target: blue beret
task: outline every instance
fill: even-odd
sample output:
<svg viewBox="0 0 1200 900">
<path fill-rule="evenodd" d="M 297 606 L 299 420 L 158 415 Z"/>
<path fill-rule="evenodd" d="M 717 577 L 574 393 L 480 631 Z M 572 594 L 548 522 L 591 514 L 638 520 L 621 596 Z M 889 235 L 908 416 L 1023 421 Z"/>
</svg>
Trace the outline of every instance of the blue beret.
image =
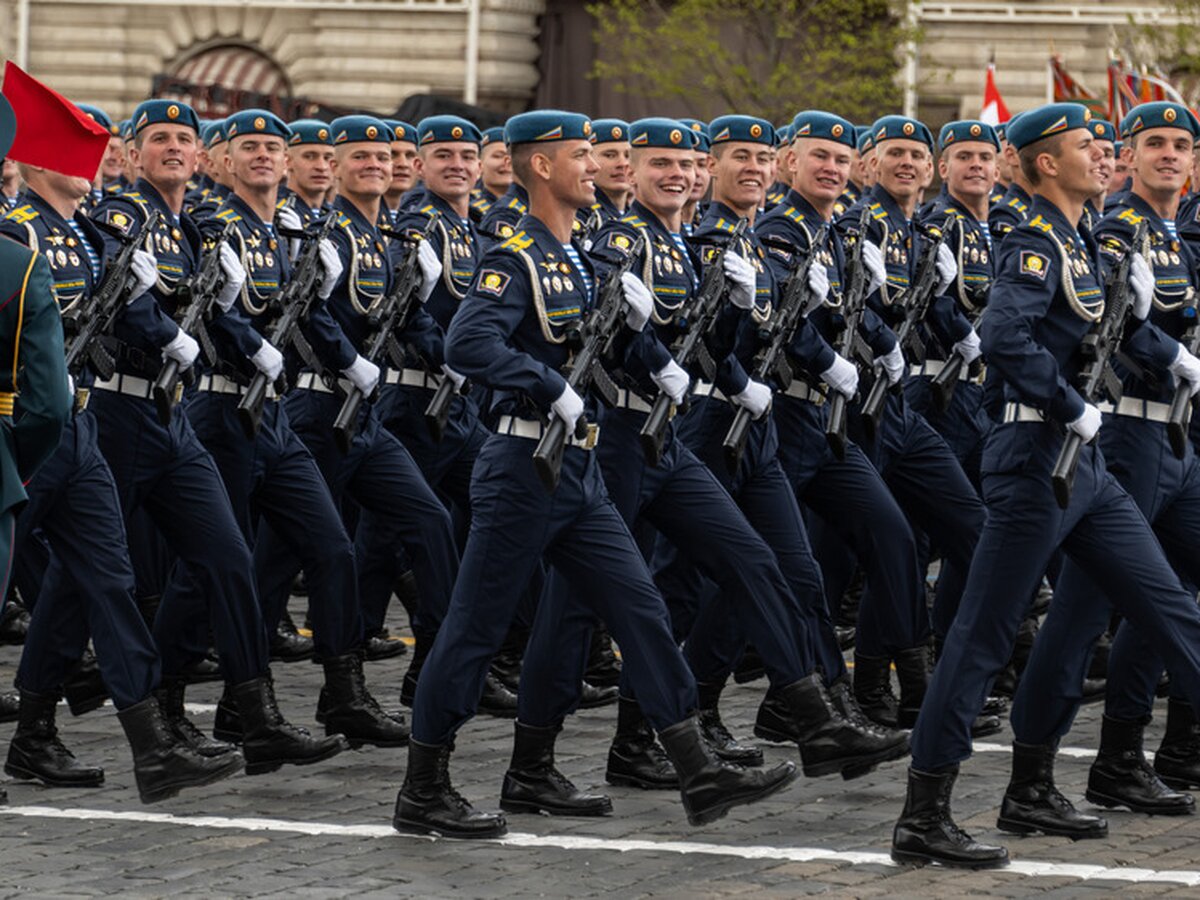
<svg viewBox="0 0 1200 900">
<path fill-rule="evenodd" d="M 482 130 L 481 146 L 488 146 L 494 143 L 504 143 L 504 129 L 501 125 Z"/>
<path fill-rule="evenodd" d="M 299 119 L 287 124 L 292 133 L 288 142 L 290 147 L 304 144 L 317 144 L 332 145 L 331 127 L 328 123 L 315 119 Z"/>
<path fill-rule="evenodd" d="M 439 115 L 424 118 L 417 125 L 420 146 L 444 142 L 466 142 L 480 145 L 482 138 L 479 129 L 472 123 L 461 117 L 449 115 Z"/>
<path fill-rule="evenodd" d="M 592 132 L 592 124 L 588 117 L 577 113 L 555 110 L 538 110 L 519 114 L 510 118 L 505 124 L 505 141 L 510 146 L 518 144 L 568 140 L 590 140 Z"/>
<path fill-rule="evenodd" d="M 690 129 L 678 120 L 661 117 L 638 119 L 629 126 L 632 147 L 652 147 L 689 150 L 693 149 L 693 142 Z"/>
<path fill-rule="evenodd" d="M 401 141 L 417 144 L 417 127 L 406 121 L 393 119 L 382 119 L 383 123 L 387 126 L 390 131 L 390 139 L 392 142 Z"/>
<path fill-rule="evenodd" d="M 190 105 L 175 100 L 153 99 L 142 102 L 135 110 L 131 118 L 135 135 L 151 125 L 163 123 L 183 125 L 191 128 L 198 133 L 199 129 L 198 117 Z"/>
<path fill-rule="evenodd" d="M 1095 139 L 1100 140 L 1116 143 L 1117 135 L 1116 129 L 1110 121 L 1096 117 L 1090 124 L 1090 129 Z"/>
<path fill-rule="evenodd" d="M 999 140 L 993 127 L 986 123 L 978 120 L 959 120 L 950 122 L 943 126 L 938 135 L 938 149 L 943 151 L 952 144 L 967 142 L 977 142 L 990 143 L 998 152 L 1000 148 Z"/>
<path fill-rule="evenodd" d="M 1183 129 L 1195 137 L 1200 133 L 1200 124 L 1188 108 L 1182 104 L 1168 101 L 1159 101 L 1141 104 L 1131 109 L 1121 122 L 1121 133 L 1123 137 L 1129 137 L 1148 129 L 1165 127 Z"/>
<path fill-rule="evenodd" d="M 216 119 L 208 122 L 203 128 L 200 133 L 202 144 L 207 148 L 211 148 L 226 140 L 226 135 L 224 129 L 225 119 Z"/>
<path fill-rule="evenodd" d="M 1042 139 L 1063 133 L 1070 130 L 1087 128 L 1091 120 L 1091 111 L 1081 104 L 1070 102 L 1059 102 L 1045 105 L 1022 113 L 1008 122 L 1007 139 L 1016 149 L 1020 150 Z"/>
<path fill-rule="evenodd" d="M 784 146 L 790 143 L 793 138 L 791 122 L 775 125 L 776 139 L 776 146 Z"/>
<path fill-rule="evenodd" d="M 113 123 L 110 117 L 103 110 L 96 106 L 88 104 L 77 104 L 79 109 L 107 130 L 110 135 L 120 135 L 119 126 Z"/>
<path fill-rule="evenodd" d="M 118 126 L 122 139 L 126 141 L 132 141 L 134 138 L 132 119 L 126 119 L 119 122 Z"/>
<path fill-rule="evenodd" d="M 693 149 L 704 152 L 709 152 L 711 145 L 706 124 L 699 120 L 689 118 L 678 120 L 690 130 L 693 136 L 694 144 Z"/>
<path fill-rule="evenodd" d="M 348 115 L 336 119 L 329 125 L 334 136 L 333 141 L 334 145 L 362 142 L 372 142 L 391 143 L 391 132 L 381 120 L 372 116 L 362 115 Z"/>
<path fill-rule="evenodd" d="M 0 93 L 0 162 L 7 155 L 15 138 L 17 125 L 15 114 L 10 103 L 4 95 Z"/>
<path fill-rule="evenodd" d="M 630 142 L 630 125 L 623 120 L 611 118 L 593 120 L 591 140 L 593 144 L 599 144 L 613 142 Z"/>
<path fill-rule="evenodd" d="M 994 126 L 993 129 L 998 139 L 1003 142 L 1007 140 L 1006 134 L 1008 125 L 1008 122 L 1002 122 Z"/>
<path fill-rule="evenodd" d="M 793 140 L 803 138 L 818 138 L 836 141 L 854 149 L 856 145 L 856 129 L 853 124 L 839 116 L 818 110 L 808 110 L 797 113 L 790 126 Z"/>
<path fill-rule="evenodd" d="M 860 154 L 865 153 L 874 147 L 874 143 L 870 125 L 861 125 L 856 127 L 856 136 L 855 140 L 857 149 Z"/>
<path fill-rule="evenodd" d="M 919 141 L 927 145 L 932 152 L 934 145 L 933 136 L 927 126 L 917 120 L 901 115 L 888 115 L 877 120 L 871 127 L 871 135 L 872 143 L 876 146 L 885 141 L 895 139 L 903 139 Z"/>
<path fill-rule="evenodd" d="M 709 125 L 709 135 L 712 144 L 731 142 L 744 142 L 761 143 L 772 147 L 775 142 L 774 127 L 765 119 L 741 115 L 726 115 L 713 120 Z"/>
<path fill-rule="evenodd" d="M 291 137 L 291 132 L 287 125 L 276 115 L 264 109 L 248 109 L 233 114 L 225 119 L 224 129 L 227 139 L 250 134 L 257 134 L 278 136 L 287 139 Z"/>
<path fill-rule="evenodd" d="M 1118 140 L 1119 141 L 1114 141 L 1114 155 L 1119 157 L 1121 153 L 1123 145 L 1123 142 Z"/>
</svg>

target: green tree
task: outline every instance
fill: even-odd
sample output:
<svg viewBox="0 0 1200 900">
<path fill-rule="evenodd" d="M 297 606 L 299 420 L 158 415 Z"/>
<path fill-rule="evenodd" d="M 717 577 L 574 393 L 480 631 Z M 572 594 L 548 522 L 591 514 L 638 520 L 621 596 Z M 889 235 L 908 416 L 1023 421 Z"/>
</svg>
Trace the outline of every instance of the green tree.
<svg viewBox="0 0 1200 900">
<path fill-rule="evenodd" d="M 608 80 L 621 92 L 680 99 L 703 118 L 734 111 L 758 115 L 777 123 L 805 108 L 825 108 L 858 121 L 868 121 L 899 106 L 898 72 L 905 43 L 916 38 L 885 0 L 602 0 L 587 4 L 595 20 L 602 53 L 591 76 Z"/>
</svg>

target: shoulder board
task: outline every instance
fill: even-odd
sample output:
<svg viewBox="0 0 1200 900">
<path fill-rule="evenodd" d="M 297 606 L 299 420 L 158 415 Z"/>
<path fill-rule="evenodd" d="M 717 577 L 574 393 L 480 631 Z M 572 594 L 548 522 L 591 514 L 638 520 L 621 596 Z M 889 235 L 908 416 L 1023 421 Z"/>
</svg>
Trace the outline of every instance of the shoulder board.
<svg viewBox="0 0 1200 900">
<path fill-rule="evenodd" d="M 419 208 L 419 212 L 427 215 L 431 215 L 435 210 L 434 204 L 428 204 Z"/>
<path fill-rule="evenodd" d="M 350 232 L 351 231 L 352 221 L 345 213 L 337 212 L 338 217 L 335 223 L 338 227 Z"/>
<path fill-rule="evenodd" d="M 784 215 L 791 220 L 795 222 L 800 223 L 805 220 L 805 216 L 793 207 L 789 206 L 784 212 Z"/>
<path fill-rule="evenodd" d="M 1053 224 L 1045 219 L 1039 214 L 1025 223 L 1031 228 L 1036 229 L 1047 234 L 1053 232 Z"/>
<path fill-rule="evenodd" d="M 839 200 L 834 203 L 833 210 L 836 215 L 840 215 L 845 212 L 847 208 L 846 204 Z"/>
<path fill-rule="evenodd" d="M 502 242 L 500 246 L 513 252 L 517 252 L 526 250 L 534 243 L 534 239 L 526 235 L 526 231 L 522 231 L 516 232 L 513 236 Z"/>
<path fill-rule="evenodd" d="M 870 205 L 869 209 L 873 219 L 880 220 L 887 218 L 888 212 L 883 208 L 881 204 L 877 202 Z"/>
<path fill-rule="evenodd" d="M 1144 216 L 1138 213 L 1130 207 L 1126 207 L 1117 214 L 1117 219 L 1125 222 L 1131 225 L 1136 226 L 1143 221 Z"/>
<path fill-rule="evenodd" d="M 730 222 L 723 217 L 720 217 L 715 223 L 714 227 L 719 230 L 729 233 L 731 233 L 736 229 L 736 224 Z"/>
<path fill-rule="evenodd" d="M 599 211 L 602 207 L 599 202 L 595 202 L 590 206 L 590 210 L 595 211 Z"/>
<path fill-rule="evenodd" d="M 1021 212 L 1025 212 L 1027 208 L 1026 204 L 1017 197 L 1012 197 L 1008 202 L 1007 206 L 1016 209 Z"/>
<path fill-rule="evenodd" d="M 22 224 L 32 221 L 41 214 L 29 204 L 24 204 L 11 210 L 3 217 L 7 220 Z"/>
<path fill-rule="evenodd" d="M 624 224 L 627 224 L 635 228 L 647 228 L 647 223 L 635 214 L 629 214 L 618 221 Z"/>
<path fill-rule="evenodd" d="M 240 221 L 243 218 L 233 209 L 228 207 L 224 207 L 215 212 L 215 218 L 227 223 Z"/>
<path fill-rule="evenodd" d="M 519 198 L 514 196 L 509 201 L 506 208 L 524 210 L 525 205 Z"/>
<path fill-rule="evenodd" d="M 962 218 L 962 214 L 960 210 L 953 206 L 946 206 L 942 211 L 943 216 L 948 215 L 953 215 L 958 218 Z"/>
<path fill-rule="evenodd" d="M 285 197 L 278 200 L 276 205 L 276 209 L 283 209 L 287 207 L 288 203 L 288 197 Z"/>
</svg>

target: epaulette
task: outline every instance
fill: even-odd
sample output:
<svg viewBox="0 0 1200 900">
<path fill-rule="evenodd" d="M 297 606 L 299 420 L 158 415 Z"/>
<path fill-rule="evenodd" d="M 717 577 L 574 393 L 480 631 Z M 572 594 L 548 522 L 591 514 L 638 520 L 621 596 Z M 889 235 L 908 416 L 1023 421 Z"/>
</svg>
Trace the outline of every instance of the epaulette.
<svg viewBox="0 0 1200 900">
<path fill-rule="evenodd" d="M 729 233 L 732 233 L 736 227 L 736 223 L 728 222 L 724 217 L 720 217 L 715 223 L 714 227 L 719 230 Z"/>
<path fill-rule="evenodd" d="M 24 204 L 14 208 L 6 213 L 4 218 L 19 224 L 24 224 L 37 218 L 41 214 L 29 204 Z"/>
<path fill-rule="evenodd" d="M 845 212 L 848 207 L 843 203 L 839 200 L 834 203 L 833 210 L 836 215 L 840 215 Z"/>
<path fill-rule="evenodd" d="M 124 187 L 119 181 L 111 184 L 104 186 L 103 191 L 105 194 L 114 195 L 118 195 L 124 193 Z"/>
<path fill-rule="evenodd" d="M 1007 206 L 1015 209 L 1022 213 L 1026 212 L 1027 208 L 1027 205 L 1017 197 L 1013 197 L 1008 201 Z"/>
<path fill-rule="evenodd" d="M 602 207 L 601 203 L 595 202 L 588 208 L 592 211 L 599 211 Z"/>
<path fill-rule="evenodd" d="M 802 223 L 805 219 L 804 214 L 800 212 L 794 207 L 789 206 L 785 211 L 784 215 L 791 220 L 798 223 Z"/>
<path fill-rule="evenodd" d="M 240 221 L 243 217 L 231 207 L 224 207 L 219 209 L 215 212 L 214 217 L 222 221 L 227 223 Z"/>
<path fill-rule="evenodd" d="M 646 222 L 635 214 L 628 214 L 617 221 L 623 224 L 627 224 L 635 228 L 643 228 L 647 227 Z"/>
<path fill-rule="evenodd" d="M 419 212 L 420 212 L 430 217 L 435 210 L 434 204 L 428 204 L 419 208 Z"/>
<path fill-rule="evenodd" d="M 534 243 L 534 239 L 526 235 L 526 232 L 523 230 L 518 232 L 500 244 L 500 246 L 513 252 L 518 252 L 526 250 Z"/>
<path fill-rule="evenodd" d="M 876 202 L 870 205 L 869 209 L 872 218 L 877 221 L 887 218 L 888 212 L 883 208 L 881 203 Z"/>
<path fill-rule="evenodd" d="M 524 213 L 526 206 L 518 197 L 514 196 L 510 198 L 506 208 L 514 209 L 518 209 Z"/>
<path fill-rule="evenodd" d="M 279 210 L 286 208 L 289 198 L 285 196 L 277 201 L 276 209 Z"/>
<path fill-rule="evenodd" d="M 1126 207 L 1117 214 L 1117 219 L 1136 227 L 1143 221 L 1144 216 L 1138 213 L 1132 207 Z"/>
<path fill-rule="evenodd" d="M 343 213 L 339 212 L 338 214 L 338 218 L 335 224 L 339 227 L 346 229 L 352 224 L 352 219 Z"/>
<path fill-rule="evenodd" d="M 1053 231 L 1053 224 L 1045 219 L 1039 214 L 1026 222 L 1028 226 L 1039 230 L 1048 234 Z"/>
</svg>

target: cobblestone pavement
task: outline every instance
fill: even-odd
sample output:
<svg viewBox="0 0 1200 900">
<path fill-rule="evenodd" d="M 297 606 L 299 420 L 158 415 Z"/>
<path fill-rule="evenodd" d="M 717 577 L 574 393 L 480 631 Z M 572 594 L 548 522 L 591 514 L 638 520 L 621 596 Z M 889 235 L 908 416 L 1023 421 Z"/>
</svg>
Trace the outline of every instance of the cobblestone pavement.
<svg viewBox="0 0 1200 900">
<path fill-rule="evenodd" d="M 9 806 L 0 808 L 0 896 L 120 894 L 131 897 L 249 896 L 590 897 L 612 893 L 625 897 L 949 896 L 971 895 L 1070 897 L 1095 894 L 1200 896 L 1200 818 L 1152 818 L 1113 811 L 1108 839 L 1076 843 L 1041 837 L 1006 839 L 1015 864 L 1008 870 L 984 873 L 899 868 L 886 861 L 891 829 L 904 797 L 904 763 L 892 763 L 857 781 L 801 780 L 784 793 L 701 829 L 687 826 L 677 795 L 609 787 L 616 814 L 601 820 L 509 816 L 510 838 L 502 842 L 457 842 L 396 835 L 390 828 L 392 805 L 403 774 L 405 750 L 364 749 L 308 768 L 292 768 L 254 778 L 245 775 L 147 807 L 138 803 L 128 751 L 111 706 L 76 719 L 61 706 L 62 735 L 80 758 L 105 765 L 107 781 L 100 789 L 50 789 L 8 781 Z M 477 806 L 494 807 L 511 748 L 512 722 L 480 717 L 463 729 L 451 766 L 457 785 Z M 994 821 L 1009 768 L 1008 732 L 982 742 L 961 777 L 955 805 L 960 823 L 982 839 L 1000 840 Z M 582 712 L 570 720 L 558 744 L 560 768 L 582 787 L 602 789 L 606 748 L 615 722 L 615 707 Z M 1082 805 L 1089 753 L 1099 737 L 1099 708 L 1083 709 L 1058 764 L 1059 786 Z M 311 663 L 274 664 L 281 706 L 290 720 L 311 726 L 321 671 Z M 765 682 L 728 688 L 722 707 L 734 733 L 748 737 Z M 395 705 L 406 658 L 368 664 L 368 680 L 386 705 Z M 219 685 L 190 687 L 187 698 L 201 727 L 211 726 Z M 0 683 L 11 683 L 18 651 L 0 647 Z M 768 763 L 797 756 L 793 750 L 768 745 Z M 1147 747 L 1157 746 L 1164 709 L 1148 731 Z M 0 737 L 6 743 L 14 726 L 2 725 Z"/>
</svg>

